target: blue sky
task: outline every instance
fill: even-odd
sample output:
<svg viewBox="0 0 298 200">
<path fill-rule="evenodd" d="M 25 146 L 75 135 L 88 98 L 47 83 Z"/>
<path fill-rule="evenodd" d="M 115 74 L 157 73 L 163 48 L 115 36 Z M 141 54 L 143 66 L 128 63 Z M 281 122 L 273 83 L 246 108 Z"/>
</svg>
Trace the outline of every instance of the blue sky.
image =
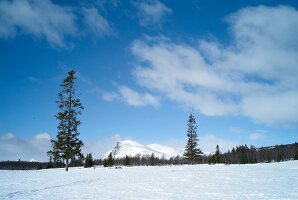
<svg viewBox="0 0 298 200">
<path fill-rule="evenodd" d="M 76 70 L 78 75 L 77 90 L 85 109 L 81 118 L 80 136 L 85 143 L 84 152 L 92 152 L 96 158 L 115 145 L 116 141 L 123 139 L 132 139 L 145 144 L 156 143 L 182 148 L 186 140 L 186 122 L 189 114 L 193 112 L 198 122 L 199 146 L 206 152 L 212 152 L 217 143 L 225 150 L 239 144 L 262 146 L 297 142 L 298 134 L 298 66 L 298 14 L 296 1 L 269 1 L 264 0 L 238 1 L 156 1 L 66 1 L 39 1 L 35 0 L 9 1 L 0 1 L 0 86 L 1 90 L 0 103 L 0 160 L 13 159 L 27 159 L 47 160 L 45 153 L 49 147 L 49 139 L 55 137 L 57 122 L 54 116 L 57 111 L 56 102 L 59 85 L 70 69 Z"/>
</svg>

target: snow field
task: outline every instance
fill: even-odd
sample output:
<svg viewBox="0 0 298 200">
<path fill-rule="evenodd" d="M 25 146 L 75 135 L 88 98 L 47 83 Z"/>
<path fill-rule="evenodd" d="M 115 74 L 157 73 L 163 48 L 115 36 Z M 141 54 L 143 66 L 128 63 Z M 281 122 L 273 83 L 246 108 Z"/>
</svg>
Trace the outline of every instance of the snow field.
<svg viewBox="0 0 298 200">
<path fill-rule="evenodd" d="M 210 199 L 214 200 L 219 199 L 294 199 L 298 199 L 298 161 L 288 161 L 290 162 L 256 164 L 238 165 L 221 165 L 170 166 L 124 167 L 122 169 L 106 168 L 99 167 L 95 169 L 91 168 L 86 169 L 82 168 L 70 168 L 70 172 L 65 172 L 64 169 L 50 169 L 35 171 L 0 171 L 0 199 L 106 199 L 185 199 Z"/>
</svg>

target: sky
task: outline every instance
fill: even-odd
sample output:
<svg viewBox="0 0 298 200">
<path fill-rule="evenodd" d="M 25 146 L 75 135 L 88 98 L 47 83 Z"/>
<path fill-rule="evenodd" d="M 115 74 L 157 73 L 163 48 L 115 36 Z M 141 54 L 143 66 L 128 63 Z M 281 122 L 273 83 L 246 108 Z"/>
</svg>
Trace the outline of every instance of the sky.
<svg viewBox="0 0 298 200">
<path fill-rule="evenodd" d="M 58 110 L 56 103 L 60 89 L 60 84 L 69 70 L 74 69 L 77 73 L 77 94 L 85 108 L 81 117 L 80 136 L 84 143 L 83 153 L 91 152 L 95 158 L 99 158 L 120 140 L 131 139 L 144 144 L 158 143 L 183 150 L 186 141 L 187 119 L 191 112 L 195 115 L 198 127 L 199 147 L 205 152 L 213 152 L 217 143 L 223 152 L 239 144 L 253 145 L 257 147 L 291 143 L 298 141 L 298 1 L 251 0 L 243 1 L 230 0 L 224 1 L 190 0 L 148 0 L 143 1 L 133 0 L 122 1 L 114 0 L 85 1 L 61 0 L 2 0 L 0 6 L 0 160 L 32 160 L 47 161 L 46 151 L 50 150 L 50 139 L 56 137 L 58 121 L 54 117 Z"/>
</svg>

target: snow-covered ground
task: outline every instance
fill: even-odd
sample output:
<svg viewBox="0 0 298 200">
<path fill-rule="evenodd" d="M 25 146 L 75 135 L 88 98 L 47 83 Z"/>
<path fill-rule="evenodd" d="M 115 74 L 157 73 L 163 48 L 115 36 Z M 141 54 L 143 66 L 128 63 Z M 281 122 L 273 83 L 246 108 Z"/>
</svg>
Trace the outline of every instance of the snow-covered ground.
<svg viewBox="0 0 298 200">
<path fill-rule="evenodd" d="M 264 164 L 234 165 L 207 165 L 185 166 L 143 167 L 124 167 L 123 169 L 105 168 L 88 169 L 80 168 L 70 168 L 70 172 L 65 172 L 64 169 L 51 169 L 35 171 L 0 171 L 0 199 L 105 199 L 185 199 L 213 199 L 271 199 L 298 199 L 298 161 Z"/>
</svg>

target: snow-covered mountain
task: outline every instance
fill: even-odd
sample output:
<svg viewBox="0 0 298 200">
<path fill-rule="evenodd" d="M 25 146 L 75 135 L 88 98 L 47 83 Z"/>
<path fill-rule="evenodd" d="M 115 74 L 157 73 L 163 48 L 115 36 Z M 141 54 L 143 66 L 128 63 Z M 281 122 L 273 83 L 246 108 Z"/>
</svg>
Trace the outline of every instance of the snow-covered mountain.
<svg viewBox="0 0 298 200">
<path fill-rule="evenodd" d="M 171 147 L 161 145 L 157 144 L 144 145 L 132 140 L 122 140 L 124 141 L 119 141 L 116 146 L 112 150 L 108 151 L 104 154 L 103 158 L 107 158 L 111 151 L 114 158 L 122 158 L 126 156 L 134 157 L 138 155 L 143 156 L 149 155 L 150 156 L 153 152 L 155 157 L 161 158 L 163 157 L 167 159 L 174 157 L 178 155 L 182 155 L 178 151 Z"/>
<path fill-rule="evenodd" d="M 182 153 L 178 151 L 178 150 L 171 147 L 158 144 L 150 144 L 146 146 L 155 151 L 157 151 L 166 155 L 170 155 L 171 157 L 179 155 L 180 157 L 182 154 Z"/>
</svg>

